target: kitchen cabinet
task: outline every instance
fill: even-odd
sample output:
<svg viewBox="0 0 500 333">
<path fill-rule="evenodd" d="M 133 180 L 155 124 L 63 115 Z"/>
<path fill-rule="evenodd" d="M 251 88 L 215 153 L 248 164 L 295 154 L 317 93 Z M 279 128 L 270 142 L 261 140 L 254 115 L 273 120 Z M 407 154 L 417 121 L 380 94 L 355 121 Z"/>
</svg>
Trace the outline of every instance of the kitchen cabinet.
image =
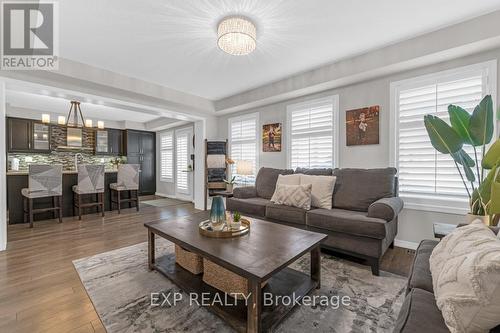
<svg viewBox="0 0 500 333">
<path fill-rule="evenodd" d="M 140 164 L 140 185 L 139 191 L 140 195 L 153 194 L 156 192 L 156 172 L 155 161 L 156 137 L 154 132 L 137 131 L 133 130 L 126 130 L 126 147 L 127 163 L 132 164 Z"/>
<path fill-rule="evenodd" d="M 123 147 L 122 130 L 116 129 L 109 129 L 105 130 L 96 130 L 96 138 L 95 149 L 96 155 L 111 155 L 118 156 L 123 154 Z"/>
<path fill-rule="evenodd" d="M 29 119 L 15 118 L 7 118 L 7 122 L 6 127 L 8 152 L 50 152 L 50 145 L 51 129 L 50 125 Z"/>
</svg>

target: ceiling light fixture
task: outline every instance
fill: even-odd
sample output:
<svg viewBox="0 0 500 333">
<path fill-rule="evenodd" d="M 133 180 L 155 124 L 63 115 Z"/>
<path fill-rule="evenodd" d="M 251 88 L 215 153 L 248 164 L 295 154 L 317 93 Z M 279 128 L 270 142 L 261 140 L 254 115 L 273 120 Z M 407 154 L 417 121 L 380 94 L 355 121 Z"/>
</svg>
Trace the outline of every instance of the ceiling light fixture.
<svg viewBox="0 0 500 333">
<path fill-rule="evenodd" d="M 256 27 L 248 18 L 241 16 L 231 16 L 223 19 L 218 25 L 218 38 L 217 43 L 220 49 L 229 54 L 234 55 L 246 55 L 254 51 L 256 47 Z"/>
</svg>

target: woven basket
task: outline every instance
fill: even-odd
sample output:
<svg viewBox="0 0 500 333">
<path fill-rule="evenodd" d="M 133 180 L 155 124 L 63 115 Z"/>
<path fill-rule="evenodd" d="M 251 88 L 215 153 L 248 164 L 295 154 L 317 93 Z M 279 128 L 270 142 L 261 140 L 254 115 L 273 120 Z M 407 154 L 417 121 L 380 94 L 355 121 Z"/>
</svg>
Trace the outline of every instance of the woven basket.
<svg viewBox="0 0 500 333">
<path fill-rule="evenodd" d="M 228 270 L 221 266 L 214 263 L 204 257 L 203 262 L 204 270 L 203 281 L 209 285 L 224 292 L 229 295 L 236 298 L 240 299 L 244 298 L 242 294 L 248 295 L 248 283 L 247 279 L 236 274 Z M 264 287 L 267 283 L 267 281 L 262 283 L 261 287 Z"/>
<path fill-rule="evenodd" d="M 176 263 L 185 269 L 192 273 L 196 275 L 203 273 L 204 270 L 203 259 L 202 257 L 189 251 L 188 251 L 177 245 L 175 245 L 175 249 Z"/>
</svg>

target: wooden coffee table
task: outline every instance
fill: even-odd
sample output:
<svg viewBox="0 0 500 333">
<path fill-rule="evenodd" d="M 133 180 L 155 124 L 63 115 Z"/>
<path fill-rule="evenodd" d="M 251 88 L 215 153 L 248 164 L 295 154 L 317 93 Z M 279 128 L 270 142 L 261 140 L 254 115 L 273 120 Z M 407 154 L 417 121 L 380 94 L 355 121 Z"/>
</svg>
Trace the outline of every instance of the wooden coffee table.
<svg viewBox="0 0 500 333">
<path fill-rule="evenodd" d="M 271 306 L 263 306 L 263 293 L 270 293 L 274 296 L 287 296 L 299 299 L 306 295 L 312 290 L 320 287 L 321 272 L 320 267 L 320 242 L 326 239 L 326 235 L 251 218 L 251 231 L 246 235 L 238 238 L 224 239 L 207 238 L 199 234 L 198 225 L 203 219 L 184 218 L 180 219 L 149 222 L 144 224 L 148 231 L 148 252 L 149 268 L 160 272 L 171 280 L 187 293 L 207 294 L 214 295 L 222 292 L 204 283 L 201 275 L 194 275 L 176 264 L 174 255 L 155 259 L 155 235 L 162 237 L 239 275 L 248 279 L 248 289 L 251 294 L 247 304 L 242 299 L 235 305 L 210 304 L 207 308 L 219 316 L 239 332 L 258 332 L 267 331 L 275 327 L 286 315 L 293 308 L 293 304 L 275 304 Z M 311 256 L 310 275 L 286 267 L 308 252 Z M 263 281 L 268 281 L 264 288 L 260 287 Z"/>
</svg>

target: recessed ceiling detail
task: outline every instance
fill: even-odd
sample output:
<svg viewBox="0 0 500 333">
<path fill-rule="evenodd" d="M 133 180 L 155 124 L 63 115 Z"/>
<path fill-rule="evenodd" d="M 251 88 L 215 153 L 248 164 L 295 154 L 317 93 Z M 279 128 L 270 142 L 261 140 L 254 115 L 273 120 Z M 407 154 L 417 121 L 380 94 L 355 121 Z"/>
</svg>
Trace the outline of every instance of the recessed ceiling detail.
<svg viewBox="0 0 500 333">
<path fill-rule="evenodd" d="M 254 51 L 256 47 L 256 27 L 247 17 L 240 16 L 225 17 L 218 25 L 218 40 L 217 42 L 220 49 L 231 55 L 247 55 Z"/>
</svg>

